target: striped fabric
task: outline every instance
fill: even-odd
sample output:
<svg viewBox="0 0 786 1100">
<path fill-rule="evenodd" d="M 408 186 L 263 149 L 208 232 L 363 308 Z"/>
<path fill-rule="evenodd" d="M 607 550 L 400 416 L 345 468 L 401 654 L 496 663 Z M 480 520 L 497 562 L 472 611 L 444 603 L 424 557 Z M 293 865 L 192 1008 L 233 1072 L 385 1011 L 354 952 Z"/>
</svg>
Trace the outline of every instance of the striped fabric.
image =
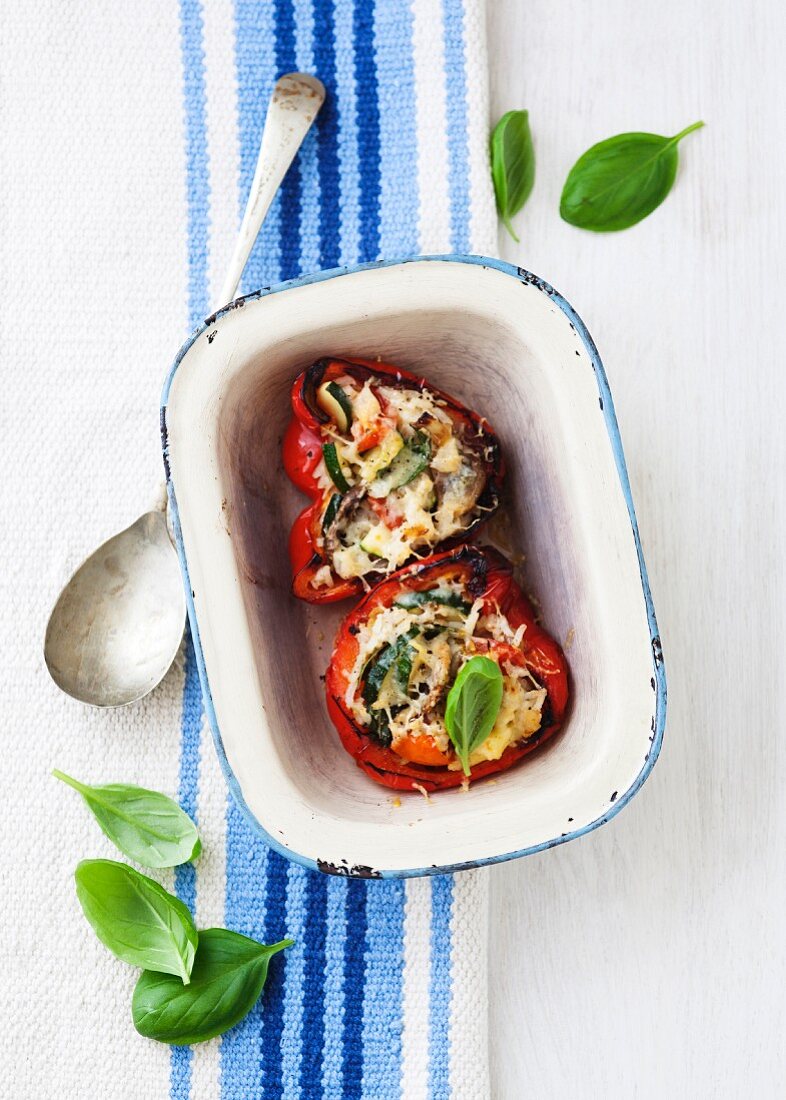
<svg viewBox="0 0 786 1100">
<path fill-rule="evenodd" d="M 493 251 L 496 227 L 488 178 L 483 8 L 479 0 L 354 0 L 238 0 L 234 3 L 181 0 L 188 147 L 189 309 L 194 325 L 213 307 L 255 164 L 268 91 L 277 75 L 294 69 L 318 74 L 329 92 L 326 104 L 265 224 L 244 276 L 247 291 L 319 268 L 420 252 Z M 248 1019 L 221 1041 L 172 1053 L 171 1097 L 294 1098 L 484 1097 L 488 1094 L 486 1033 L 486 885 L 483 873 L 403 883 L 328 878 L 289 863 L 255 836 L 233 803 L 225 801 L 203 717 L 195 661 L 189 651 L 183 700 L 179 799 L 205 833 L 207 855 L 198 866 L 178 869 L 176 891 L 195 910 L 199 925 L 218 922 L 269 942 L 291 935 L 297 945 L 273 965 L 264 998 Z"/>
<path fill-rule="evenodd" d="M 278 74 L 296 69 L 317 74 L 327 87 L 328 99 L 261 232 L 243 281 L 246 291 L 320 268 L 426 252 L 493 252 L 496 228 L 487 164 L 487 106 L 482 3 L 471 0 L 249 0 L 181 1 L 188 148 L 189 310 L 194 325 L 213 308 L 233 236 L 252 179 L 268 92 Z M 224 794 L 202 712 L 194 653 L 188 652 L 183 700 L 179 797 L 204 834 L 206 857 L 176 873 L 176 891 L 194 908 L 199 926 L 218 922 L 268 942 L 290 935 L 297 945 L 274 963 L 263 1000 L 245 1022 L 218 1042 L 172 1051 L 172 1098 L 220 1096 L 228 1100 L 267 1098 L 487 1097 L 486 982 L 487 887 L 484 873 L 407 882 L 331 879 L 290 863 L 263 844 Z"/>
<path fill-rule="evenodd" d="M 55 594 L 90 551 L 148 507 L 161 472 L 156 410 L 162 379 L 186 331 L 215 305 L 252 174 L 266 102 L 276 74 L 297 68 L 317 73 L 328 87 L 329 100 L 265 226 L 245 280 L 249 289 L 311 269 L 385 256 L 459 249 L 493 252 L 496 229 L 486 159 L 487 105 L 481 0 L 136 0 L 132 3 L 42 1 L 7 5 L 4 12 L 3 159 L 0 188 L 3 378 L 1 503 L 6 522 L 0 541 L 0 693 L 4 709 L 2 828 L 4 1071 L 0 1092 L 17 1100 L 225 1099 L 486 1097 L 486 876 L 387 883 L 354 881 L 308 873 L 268 850 L 247 828 L 230 799 L 205 724 L 192 653 L 188 647 L 161 686 L 139 705 L 108 712 L 81 706 L 58 691 L 43 666 L 42 637 Z M 273 961 L 269 985 L 257 1010 L 222 1040 L 174 1051 L 136 1034 L 129 1009 L 137 973 L 107 952 L 84 920 L 74 891 L 73 870 L 80 858 L 119 856 L 74 792 L 49 777 L 53 766 L 94 784 L 119 780 L 176 793 L 199 824 L 204 849 L 198 864 L 155 876 L 192 905 L 199 928 L 223 925 L 269 940 L 288 932 L 298 945 Z"/>
<path fill-rule="evenodd" d="M 326 104 L 265 224 L 244 276 L 247 291 L 319 268 L 420 252 L 493 251 L 496 226 L 488 178 L 483 8 L 479 0 L 269 0 L 181 1 L 187 147 L 189 310 L 193 325 L 211 311 L 252 177 L 269 88 L 280 73 L 299 69 L 319 75 L 328 91 Z M 248 1019 L 220 1042 L 172 1051 L 171 1097 L 220 1096 L 229 1100 L 288 1097 L 372 1098 L 486 1097 L 486 883 L 482 874 L 404 883 L 328 878 L 290 863 L 262 843 L 224 794 L 203 717 L 193 652 L 188 652 L 183 699 L 179 797 L 203 830 L 207 854 L 197 867 L 178 868 L 175 889 L 195 911 L 199 926 L 217 922 L 269 942 L 290 935 L 297 945 L 274 964 L 262 1002 Z"/>
</svg>

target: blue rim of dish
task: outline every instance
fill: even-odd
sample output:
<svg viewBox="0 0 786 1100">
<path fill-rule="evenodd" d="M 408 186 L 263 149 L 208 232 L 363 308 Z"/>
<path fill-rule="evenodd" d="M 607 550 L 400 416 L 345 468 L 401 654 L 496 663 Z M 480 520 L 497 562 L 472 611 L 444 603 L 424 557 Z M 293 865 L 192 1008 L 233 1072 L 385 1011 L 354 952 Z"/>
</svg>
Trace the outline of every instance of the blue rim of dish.
<svg viewBox="0 0 786 1100">
<path fill-rule="evenodd" d="M 660 752 L 665 725 L 667 692 L 663 655 L 620 434 L 608 381 L 597 349 L 584 323 L 566 299 L 544 280 L 524 269 L 496 259 L 474 255 L 449 254 L 405 257 L 338 268 L 307 275 L 255 291 L 235 300 L 206 319 L 185 342 L 178 353 L 164 383 L 160 409 L 162 445 L 171 520 L 185 587 L 188 616 L 204 701 L 217 753 L 228 787 L 251 826 L 280 854 L 309 869 L 352 877 L 382 879 L 396 879 L 449 873 L 502 862 L 543 851 L 582 836 L 602 826 L 618 814 L 640 789 L 652 770 Z M 238 781 L 227 758 L 216 716 L 204 658 L 175 493 L 170 471 L 166 424 L 166 410 L 172 382 L 181 362 L 195 341 L 220 318 L 239 305 L 274 294 L 360 272 L 421 262 L 461 263 L 493 269 L 534 287 L 544 294 L 560 308 L 581 340 L 591 361 L 597 382 L 602 411 L 631 525 L 637 556 L 651 640 L 655 707 L 650 747 L 641 770 L 627 790 L 610 801 L 608 810 L 588 824 L 536 845 L 476 860 L 447 865 L 408 869 L 381 870 L 344 864 L 339 865 L 311 859 L 282 844 L 262 826 L 245 801 Z"/>
</svg>

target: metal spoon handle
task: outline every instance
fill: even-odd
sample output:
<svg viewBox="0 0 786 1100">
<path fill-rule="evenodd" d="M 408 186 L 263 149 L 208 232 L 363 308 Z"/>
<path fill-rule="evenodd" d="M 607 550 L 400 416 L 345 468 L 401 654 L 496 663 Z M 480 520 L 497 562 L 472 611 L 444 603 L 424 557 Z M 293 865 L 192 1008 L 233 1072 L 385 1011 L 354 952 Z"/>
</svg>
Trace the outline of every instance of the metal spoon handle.
<svg viewBox="0 0 786 1100">
<path fill-rule="evenodd" d="M 325 87 L 316 77 L 302 73 L 290 73 L 280 77 L 274 86 L 264 124 L 256 168 L 241 225 L 216 308 L 220 308 L 234 299 L 244 270 L 264 219 L 287 171 L 291 165 L 325 98 Z M 166 511 L 168 502 L 166 484 L 163 480 L 157 485 L 154 498 L 150 506 L 154 510 Z"/>
<path fill-rule="evenodd" d="M 244 269 L 264 218 L 281 183 L 325 98 L 325 90 L 321 82 L 313 76 L 298 73 L 281 76 L 274 87 L 263 130 L 258 160 L 240 230 L 220 295 L 219 308 L 234 299 Z"/>
<path fill-rule="evenodd" d="M 178 563 L 169 537 L 166 516 L 166 486 L 162 486 L 156 506 L 128 529 L 113 537 L 88 558 L 63 589 L 47 624 L 44 646 L 45 662 L 56 684 L 71 696 L 101 708 L 122 705 L 142 698 L 158 684 L 170 667 L 181 642 L 185 620 L 185 600 Z M 296 73 L 280 77 L 274 88 L 263 130 L 258 161 L 239 235 L 220 296 L 219 307 L 232 300 L 263 220 L 284 177 L 325 98 L 324 86 L 314 77 Z"/>
</svg>

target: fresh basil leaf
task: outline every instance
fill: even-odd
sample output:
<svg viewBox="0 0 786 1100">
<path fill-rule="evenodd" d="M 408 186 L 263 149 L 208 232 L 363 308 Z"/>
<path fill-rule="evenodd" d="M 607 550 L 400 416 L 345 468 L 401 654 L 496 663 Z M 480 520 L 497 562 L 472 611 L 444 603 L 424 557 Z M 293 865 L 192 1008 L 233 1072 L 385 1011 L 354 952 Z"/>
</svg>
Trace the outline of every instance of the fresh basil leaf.
<svg viewBox="0 0 786 1100">
<path fill-rule="evenodd" d="M 391 667 L 395 668 L 397 680 L 405 690 L 411 670 L 411 651 L 410 640 L 420 632 L 420 626 L 414 625 L 407 631 L 397 637 L 395 641 L 384 646 L 377 657 L 372 659 L 363 670 L 362 677 L 364 681 L 363 694 L 364 701 L 368 707 L 375 702 L 379 694 L 381 686 Z"/>
<path fill-rule="evenodd" d="M 383 709 L 379 709 L 370 711 L 370 720 L 367 729 L 368 737 L 382 747 L 389 747 L 392 743 L 392 733 L 390 727 L 390 722 L 387 711 Z"/>
<path fill-rule="evenodd" d="M 55 768 L 53 775 L 79 792 L 95 816 L 103 832 L 126 856 L 147 867 L 154 868 L 172 867 L 197 858 L 202 850 L 196 827 L 178 804 L 164 794 L 132 785 L 114 784 L 88 787 Z"/>
<path fill-rule="evenodd" d="M 109 860 L 98 859 L 81 861 L 75 873 L 77 895 L 85 915 L 101 942 L 120 959 L 132 965 L 177 976 L 178 982 L 188 984 L 197 945 L 197 932 L 188 908 L 156 882 L 127 865 Z"/>
<path fill-rule="evenodd" d="M 705 123 L 698 121 L 672 137 L 637 132 L 620 134 L 594 145 L 581 156 L 570 171 L 563 189 L 560 204 L 560 216 L 572 225 L 597 232 L 617 231 L 634 225 L 647 216 L 663 202 L 673 185 L 678 165 L 677 144 L 688 134 L 702 127 Z"/>
<path fill-rule="evenodd" d="M 269 947 L 240 934 L 219 927 L 201 931 L 190 983 L 187 987 L 166 974 L 145 971 L 138 980 L 132 999 L 132 1017 L 135 1028 L 142 1035 L 167 1043 L 185 1045 L 201 1042 L 224 1033 L 243 1019 L 258 1000 L 265 983 L 269 960 L 273 955 L 292 944 L 293 940 L 284 940 Z"/>
<path fill-rule="evenodd" d="M 416 624 L 392 642 L 386 645 L 368 661 L 361 674 L 363 685 L 363 699 L 369 709 L 370 719 L 367 729 L 368 736 L 382 747 L 389 747 L 392 741 L 388 713 L 383 709 L 372 709 L 372 704 L 377 700 L 384 682 L 388 676 L 392 676 L 399 691 L 406 697 L 412 666 L 413 650 L 410 644 L 411 639 L 420 633 L 420 627 Z"/>
<path fill-rule="evenodd" d="M 462 666 L 447 696 L 445 716 L 445 724 L 465 774 L 470 775 L 469 757 L 487 738 L 493 727 L 500 709 L 503 695 L 503 679 L 499 664 L 484 655 L 471 658 Z"/>
<path fill-rule="evenodd" d="M 520 241 L 511 224 L 511 218 L 523 207 L 533 188 L 535 172 L 535 158 L 527 110 L 512 110 L 503 115 L 492 132 L 490 145 L 491 159 L 491 170 L 498 212 L 503 223 L 515 241 Z"/>
<path fill-rule="evenodd" d="M 408 442 L 396 455 L 388 467 L 378 475 L 373 484 L 371 495 L 380 498 L 386 497 L 391 491 L 405 486 L 427 468 L 432 455 L 432 446 L 430 438 L 427 434 L 418 430 Z"/>
</svg>

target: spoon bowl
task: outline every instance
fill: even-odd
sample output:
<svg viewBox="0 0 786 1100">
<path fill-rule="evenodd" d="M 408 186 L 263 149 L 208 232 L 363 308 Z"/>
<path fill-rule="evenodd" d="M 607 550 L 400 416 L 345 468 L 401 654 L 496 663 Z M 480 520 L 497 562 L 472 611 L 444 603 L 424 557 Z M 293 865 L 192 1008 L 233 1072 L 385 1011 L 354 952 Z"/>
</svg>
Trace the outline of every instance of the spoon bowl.
<svg viewBox="0 0 786 1100">
<path fill-rule="evenodd" d="M 104 543 L 73 575 L 54 606 L 46 631 L 44 650 L 45 663 L 56 685 L 78 700 L 99 707 L 124 706 L 144 697 L 164 678 L 177 653 L 185 626 L 185 600 L 178 558 L 169 536 L 164 511 L 145 512 L 133 525 Z M 324 101 L 325 89 L 319 80 L 307 74 L 291 73 L 280 77 L 274 86 L 263 129 L 257 165 L 242 223 L 221 292 L 220 306 L 233 300 L 252 247 L 274 196 Z"/>
<path fill-rule="evenodd" d="M 178 559 L 173 550 L 163 511 L 152 511 L 144 514 L 133 524 L 101 545 L 80 567 L 67 584 L 54 607 L 47 626 L 44 650 L 46 665 L 57 686 L 82 702 L 99 707 L 127 705 L 145 696 L 163 678 L 178 652 L 184 630 L 186 605 Z"/>
</svg>

